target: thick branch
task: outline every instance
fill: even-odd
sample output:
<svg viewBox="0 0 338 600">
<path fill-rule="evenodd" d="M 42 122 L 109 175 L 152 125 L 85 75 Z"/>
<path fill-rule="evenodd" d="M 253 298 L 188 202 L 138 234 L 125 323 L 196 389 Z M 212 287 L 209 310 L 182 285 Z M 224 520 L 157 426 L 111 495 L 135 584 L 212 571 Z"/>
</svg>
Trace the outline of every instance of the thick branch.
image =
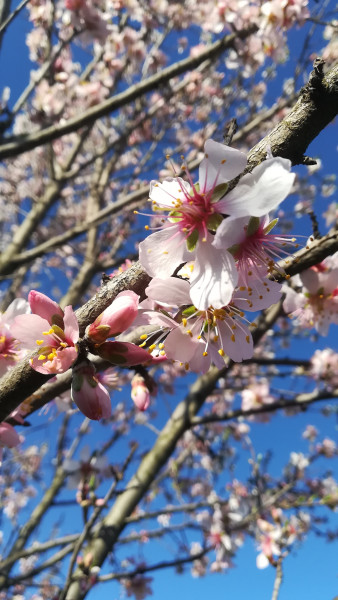
<svg viewBox="0 0 338 600">
<path fill-rule="evenodd" d="M 288 158 L 295 164 L 304 164 L 304 155 L 309 145 L 318 135 L 336 116 L 338 112 L 338 65 L 335 65 L 322 79 L 317 81 L 316 87 L 312 87 L 310 75 L 310 82 L 301 92 L 298 101 L 287 116 L 261 141 L 251 150 L 248 156 L 249 171 L 265 159 L 267 151 L 271 149 L 273 155 Z"/>
</svg>

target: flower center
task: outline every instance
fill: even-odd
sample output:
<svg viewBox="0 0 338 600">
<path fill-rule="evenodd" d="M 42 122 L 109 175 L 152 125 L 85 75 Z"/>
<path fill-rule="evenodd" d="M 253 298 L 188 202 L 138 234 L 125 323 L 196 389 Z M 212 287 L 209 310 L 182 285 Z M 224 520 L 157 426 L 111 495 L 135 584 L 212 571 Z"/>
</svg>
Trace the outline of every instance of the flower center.
<svg viewBox="0 0 338 600">
<path fill-rule="evenodd" d="M 36 344 L 38 345 L 38 360 L 43 361 L 43 365 L 49 361 L 53 361 L 56 356 L 58 351 L 62 350 L 64 348 L 68 347 L 65 336 L 64 331 L 60 327 L 56 325 L 52 325 L 51 329 L 42 333 L 45 336 L 49 336 L 49 339 L 36 340 Z"/>
</svg>

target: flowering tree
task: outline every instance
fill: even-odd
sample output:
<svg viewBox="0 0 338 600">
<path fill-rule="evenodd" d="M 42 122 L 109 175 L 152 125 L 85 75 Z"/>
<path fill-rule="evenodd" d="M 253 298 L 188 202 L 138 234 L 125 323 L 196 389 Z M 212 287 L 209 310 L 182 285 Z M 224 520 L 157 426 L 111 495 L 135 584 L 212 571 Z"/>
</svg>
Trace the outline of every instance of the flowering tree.
<svg viewBox="0 0 338 600">
<path fill-rule="evenodd" d="M 315 159 L 305 155 L 311 141 L 326 138 L 338 108 L 337 24 L 330 1 L 317 5 L 305 0 L 151 1 L 27 0 L 17 3 L 0 2 L 0 32 L 3 54 L 15 43 L 15 25 L 24 23 L 31 70 L 27 84 L 20 81 L 2 91 L 0 131 L 2 234 L 1 246 L 0 389 L 1 502 L 2 510 L 0 598 L 72 600 L 93 597 L 99 584 L 120 583 L 126 596 L 141 599 L 152 593 L 152 571 L 163 569 L 189 570 L 197 577 L 231 568 L 239 547 L 254 539 L 257 567 L 275 569 L 274 600 L 279 596 L 284 560 L 312 529 L 327 539 L 335 538 L 329 518 L 337 504 L 337 484 L 326 463 L 337 455 L 334 439 L 317 429 L 310 414 L 303 428 L 303 441 L 290 438 L 287 464 L 276 472 L 252 441 L 257 427 L 262 436 L 281 412 L 295 419 L 309 407 L 338 397 L 338 354 L 322 341 L 338 323 L 338 245 L 334 178 L 325 167 L 325 155 Z M 276 86 L 283 66 L 287 65 L 290 77 Z M 327 402 L 323 410 L 328 422 L 335 410 Z M 238 455 L 248 461 L 249 470 L 238 465 Z M 298 51 L 295 71 L 290 57 Z M 61 522 L 66 506 L 70 519 Z"/>
</svg>

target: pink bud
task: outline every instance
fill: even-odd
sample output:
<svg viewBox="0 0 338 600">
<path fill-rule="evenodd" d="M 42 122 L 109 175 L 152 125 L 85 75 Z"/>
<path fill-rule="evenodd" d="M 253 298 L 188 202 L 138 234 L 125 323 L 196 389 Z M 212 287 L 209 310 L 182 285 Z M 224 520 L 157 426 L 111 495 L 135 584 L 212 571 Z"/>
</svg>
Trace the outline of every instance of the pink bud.
<svg viewBox="0 0 338 600">
<path fill-rule="evenodd" d="M 31 290 L 28 295 L 28 299 L 32 313 L 38 315 L 49 322 L 49 324 L 56 324 L 60 325 L 60 316 L 62 320 L 64 315 L 62 310 L 58 304 L 45 295 L 35 290 Z M 54 318 L 57 314 L 57 319 Z"/>
<path fill-rule="evenodd" d="M 99 420 L 102 418 L 109 418 L 111 415 L 111 402 L 109 394 L 105 387 L 100 383 L 95 375 L 95 368 L 93 364 L 86 360 L 73 367 L 73 373 L 71 393 L 73 400 L 84 415 L 90 419 L 95 420 Z"/>
<path fill-rule="evenodd" d="M 12 425 L 7 423 L 3 422 L 0 425 L 0 446 L 3 446 L 11 448 L 17 446 L 21 442 L 21 438 Z"/>
<path fill-rule="evenodd" d="M 96 350 L 96 352 L 99 356 L 115 365 L 128 366 L 133 366 L 154 361 L 153 357 L 148 353 L 148 351 L 134 344 L 128 342 L 108 341 L 101 344 Z"/>
<path fill-rule="evenodd" d="M 131 291 L 126 291 L 118 294 L 114 301 L 112 303 L 92 324 L 87 327 L 86 334 L 91 340 L 97 344 L 101 344 L 108 338 L 112 336 L 116 336 L 130 327 L 137 315 L 138 309 L 139 296 Z"/>
<path fill-rule="evenodd" d="M 141 411 L 145 411 L 149 407 L 150 403 L 150 394 L 149 390 L 146 385 L 144 378 L 137 374 L 133 378 L 131 384 L 132 388 L 131 393 L 131 397 L 133 401 L 137 408 Z"/>
</svg>

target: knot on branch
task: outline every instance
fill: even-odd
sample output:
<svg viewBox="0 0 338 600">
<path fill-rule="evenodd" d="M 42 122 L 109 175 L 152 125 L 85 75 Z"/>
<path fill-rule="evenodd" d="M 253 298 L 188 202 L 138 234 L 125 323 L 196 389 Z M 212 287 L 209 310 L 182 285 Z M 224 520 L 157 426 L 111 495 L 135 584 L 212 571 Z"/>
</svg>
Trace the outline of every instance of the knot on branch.
<svg viewBox="0 0 338 600">
<path fill-rule="evenodd" d="M 301 93 L 304 101 L 312 101 L 316 104 L 320 103 L 324 89 L 323 83 L 324 75 L 324 69 L 325 61 L 317 56 L 313 63 L 313 69 L 310 74 L 308 83 L 301 89 Z"/>
</svg>

